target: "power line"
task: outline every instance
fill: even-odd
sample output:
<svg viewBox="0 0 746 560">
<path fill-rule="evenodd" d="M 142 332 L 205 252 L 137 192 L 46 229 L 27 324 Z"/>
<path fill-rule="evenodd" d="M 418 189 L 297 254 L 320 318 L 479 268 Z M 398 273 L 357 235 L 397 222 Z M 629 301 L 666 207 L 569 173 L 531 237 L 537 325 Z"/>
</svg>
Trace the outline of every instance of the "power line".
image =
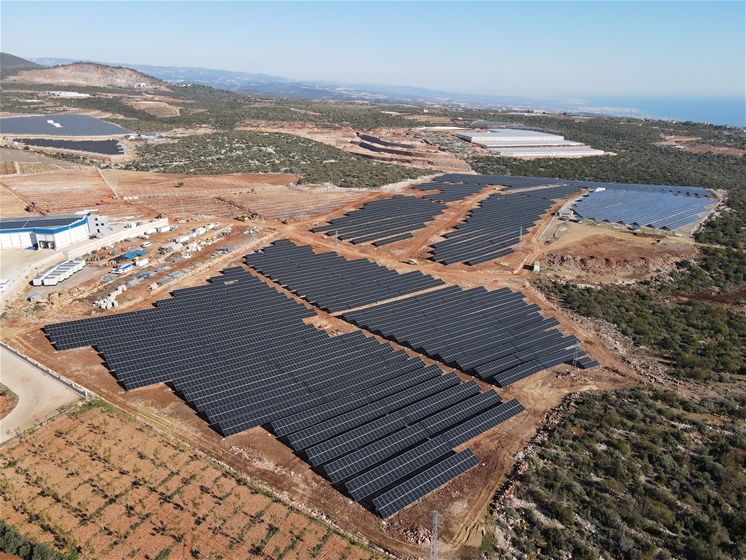
<svg viewBox="0 0 746 560">
<path fill-rule="evenodd" d="M 432 514 L 432 529 L 431 533 L 430 554 L 430 560 L 438 560 L 438 529 L 442 527 L 439 522 L 441 515 L 437 510 L 434 510 Z"/>
</svg>

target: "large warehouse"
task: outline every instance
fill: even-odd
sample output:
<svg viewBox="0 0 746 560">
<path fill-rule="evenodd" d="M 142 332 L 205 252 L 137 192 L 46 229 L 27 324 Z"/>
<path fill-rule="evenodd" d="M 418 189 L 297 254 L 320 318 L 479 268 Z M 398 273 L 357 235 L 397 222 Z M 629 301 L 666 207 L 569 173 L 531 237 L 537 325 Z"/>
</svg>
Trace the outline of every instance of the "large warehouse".
<svg viewBox="0 0 746 560">
<path fill-rule="evenodd" d="M 574 157 L 590 155 L 602 155 L 603 151 L 594 149 L 581 143 L 567 140 L 563 136 L 530 130 L 520 129 L 494 129 L 494 130 L 470 132 L 459 132 L 454 134 L 459 138 L 488 149 L 497 155 L 511 157 Z"/>
<path fill-rule="evenodd" d="M 92 235 L 108 233 L 109 229 L 108 217 L 94 214 L 72 214 L 70 215 L 42 216 L 7 218 L 0 218 L 0 249 L 19 248 L 25 248 L 37 245 L 39 249 L 58 249 L 79 241 L 87 239 Z"/>
</svg>

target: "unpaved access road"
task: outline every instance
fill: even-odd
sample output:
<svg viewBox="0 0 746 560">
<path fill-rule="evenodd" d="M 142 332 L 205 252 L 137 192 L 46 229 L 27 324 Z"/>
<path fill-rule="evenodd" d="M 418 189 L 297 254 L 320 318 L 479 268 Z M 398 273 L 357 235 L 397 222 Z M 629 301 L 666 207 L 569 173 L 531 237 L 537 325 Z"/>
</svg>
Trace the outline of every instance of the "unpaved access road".
<svg viewBox="0 0 746 560">
<path fill-rule="evenodd" d="M 55 414 L 59 409 L 75 402 L 81 398 L 78 394 L 50 377 L 40 370 L 3 347 L 0 347 L 0 381 L 18 396 L 17 406 L 4 418 L 0 422 L 0 443 L 7 441 L 19 433 Z"/>
</svg>

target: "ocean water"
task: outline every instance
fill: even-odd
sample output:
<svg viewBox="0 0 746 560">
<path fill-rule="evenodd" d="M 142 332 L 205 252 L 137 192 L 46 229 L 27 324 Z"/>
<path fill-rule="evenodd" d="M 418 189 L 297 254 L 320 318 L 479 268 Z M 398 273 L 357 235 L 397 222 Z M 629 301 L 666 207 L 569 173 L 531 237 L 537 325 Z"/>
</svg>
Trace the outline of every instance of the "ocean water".
<svg viewBox="0 0 746 560">
<path fill-rule="evenodd" d="M 608 107 L 631 108 L 636 109 L 636 116 L 641 116 L 682 121 L 707 122 L 711 124 L 746 127 L 746 98 L 665 98 L 643 97 L 601 97 L 585 99 L 588 105 Z"/>
</svg>

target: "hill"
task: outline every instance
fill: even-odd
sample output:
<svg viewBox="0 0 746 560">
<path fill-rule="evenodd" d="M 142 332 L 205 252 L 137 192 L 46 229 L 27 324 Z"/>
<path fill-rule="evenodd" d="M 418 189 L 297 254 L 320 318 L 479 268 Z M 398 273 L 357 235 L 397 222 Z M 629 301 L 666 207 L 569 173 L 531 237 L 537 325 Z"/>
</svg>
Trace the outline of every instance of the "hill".
<svg viewBox="0 0 746 560">
<path fill-rule="evenodd" d="M 26 69 L 33 69 L 44 68 L 40 65 L 17 56 L 7 53 L 0 52 L 0 79 L 2 79 L 16 74 L 20 71 Z"/>
<path fill-rule="evenodd" d="M 33 62 L 27 60 L 8 53 L 0 53 L 0 67 L 2 70 L 11 69 L 28 69 L 43 68 L 42 66 Z"/>
<path fill-rule="evenodd" d="M 68 85 L 77 86 L 127 88 L 142 87 L 146 89 L 166 89 L 162 81 L 132 69 L 121 67 L 114 67 L 93 63 L 75 63 L 46 69 L 40 67 L 29 70 L 22 70 L 15 75 L 7 77 L 2 81 L 16 83 Z M 139 87 L 138 84 L 145 84 Z"/>
</svg>

